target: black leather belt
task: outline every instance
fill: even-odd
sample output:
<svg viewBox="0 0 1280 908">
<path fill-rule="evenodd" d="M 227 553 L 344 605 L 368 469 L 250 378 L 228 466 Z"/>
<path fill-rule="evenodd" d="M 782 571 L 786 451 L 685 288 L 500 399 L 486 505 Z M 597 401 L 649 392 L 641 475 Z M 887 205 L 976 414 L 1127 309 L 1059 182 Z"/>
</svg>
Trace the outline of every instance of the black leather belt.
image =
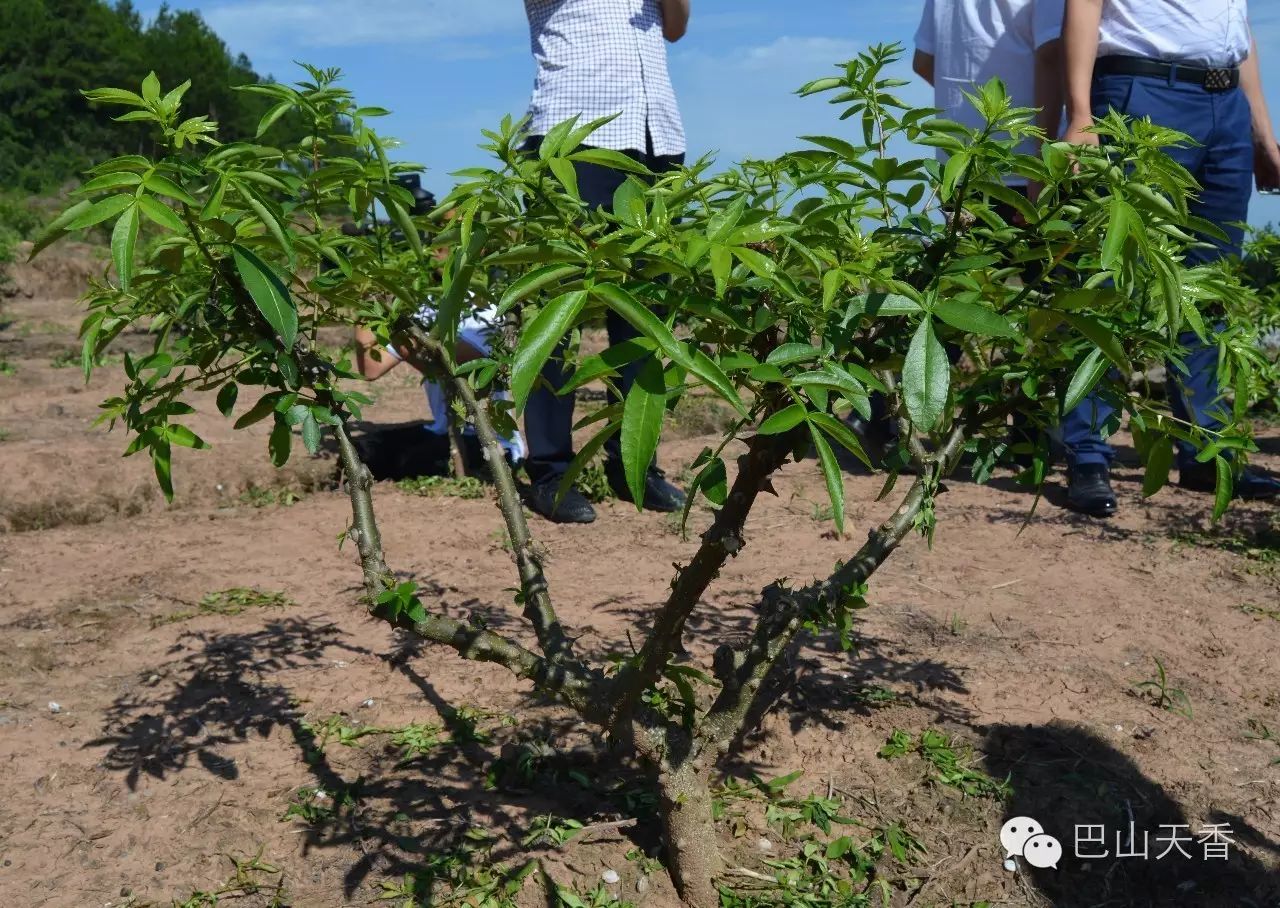
<svg viewBox="0 0 1280 908">
<path fill-rule="evenodd" d="M 1115 55 L 1098 58 L 1095 64 L 1095 74 L 1106 74 L 1154 77 L 1163 80 L 1190 83 L 1201 86 L 1208 92 L 1223 92 L 1238 88 L 1240 81 L 1240 73 L 1238 67 L 1224 68 L 1211 68 L 1173 63 L 1145 58 Z"/>
</svg>

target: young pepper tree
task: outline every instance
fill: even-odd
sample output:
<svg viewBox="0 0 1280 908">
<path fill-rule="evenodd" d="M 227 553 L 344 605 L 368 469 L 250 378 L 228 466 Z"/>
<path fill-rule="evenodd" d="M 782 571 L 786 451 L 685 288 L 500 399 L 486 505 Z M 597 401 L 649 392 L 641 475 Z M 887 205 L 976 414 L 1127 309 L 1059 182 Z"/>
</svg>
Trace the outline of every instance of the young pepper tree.
<svg viewBox="0 0 1280 908">
<path fill-rule="evenodd" d="M 1149 495 L 1166 482 L 1172 438 L 1189 438 L 1220 464 L 1219 508 L 1229 501 L 1231 470 L 1251 444 L 1243 431 L 1205 432 L 1125 390 L 1132 364 L 1181 355 L 1175 338 L 1187 327 L 1207 336 L 1206 309 L 1243 291 L 1217 270 L 1182 268 L 1181 251 L 1212 228 L 1186 214 L 1192 178 L 1159 150 L 1177 134 L 1112 116 L 1097 127 L 1108 139 L 1101 151 L 1048 145 L 1037 158 L 1014 151 L 1034 130 L 1031 111 L 1014 109 L 997 82 L 972 97 L 988 124 L 973 131 L 900 103 L 884 70 L 900 50 L 877 46 L 800 93 L 827 96 L 855 126 L 852 136 L 807 136 L 805 149 L 716 172 L 709 161 L 657 177 L 626 156 L 586 145 L 599 123 L 564 123 L 527 155 L 519 123 L 486 134 L 494 166 L 462 172 L 432 243 L 450 251 L 444 269 L 433 268 L 395 176 L 401 169 L 367 121 L 384 111 L 359 107 L 328 70 L 295 87 L 253 86 L 278 101 L 262 122 L 296 111 L 313 133 L 291 148 L 217 143 L 214 124 L 180 116 L 181 86 L 165 95 L 152 77 L 138 94 L 113 88 L 88 93 L 158 132 L 158 155 L 121 157 L 99 166 L 42 242 L 111 220 L 114 278 L 89 292 L 84 332 L 85 369 L 120 330 L 141 325 L 155 334 L 152 354 L 126 358 L 127 389 L 104 404 L 104 417 L 135 433 L 127 453 L 148 452 L 169 495 L 171 446 L 206 446 L 184 423 L 195 391 L 216 391 L 217 406 L 240 427 L 272 419 L 269 450 L 277 465 L 288 458 L 295 430 L 311 452 L 330 431 L 340 450 L 370 614 L 467 658 L 501 664 L 632 749 L 654 773 L 671 875 L 686 902 L 710 907 L 725 883 L 709 788 L 718 763 L 747 729 L 766 677 L 787 650 L 832 629 L 848 648 L 870 577 L 911 531 L 933 537 L 942 482 L 968 451 L 981 479 L 1009 452 L 1008 423 L 1015 415 L 1043 428 L 1094 390 L 1114 399 L 1143 439 Z M 628 481 L 637 491 L 655 452 L 664 414 L 685 394 L 717 397 L 737 418 L 697 459 L 689 500 L 704 499 L 715 517 L 651 618 L 638 652 L 620 650 L 608 667 L 583 659 L 561 620 L 499 444 L 553 356 L 572 374 L 566 390 L 599 380 L 616 388 L 622 367 L 639 362 L 639 377 L 618 402 L 583 420 L 594 428 L 565 483 L 617 433 Z M 435 613 L 385 563 L 370 477 L 348 433 L 364 399 L 347 389 L 348 366 L 316 341 L 324 325 L 368 325 L 450 386 L 485 447 L 515 562 L 528 633 L 508 636 Z M 780 579 L 763 586 L 750 634 L 721 644 L 705 673 L 670 661 L 725 563 L 749 549 L 748 516 L 782 464 L 815 455 L 839 528 L 845 524 L 845 491 L 835 449 L 871 461 L 844 415 L 870 416 L 875 394 L 898 427 L 896 446 L 883 461 L 894 511 L 824 577 L 798 587 Z M 517 326 L 514 343 L 496 343 L 492 357 L 454 366 L 458 320 L 469 307 L 494 303 Z M 577 192 L 574 161 L 628 171 L 610 212 L 585 206 Z M 585 324 L 609 310 L 632 324 L 639 338 L 587 356 L 576 343 Z M 402 231 L 405 248 L 393 251 L 383 235 L 347 237 L 340 222 L 367 218 L 377 203 Z M 1048 454 L 1031 444 L 1028 483 L 1043 481 Z M 1005 185 L 1015 175 L 1043 186 L 1034 203 Z M 1221 370 L 1230 382 L 1243 354 L 1227 344 Z M 427 297 L 436 308 L 430 324 L 414 315 Z M 153 242 L 138 239 L 144 218 L 160 231 Z M 486 394 L 497 385 L 511 388 L 512 404 Z M 940 167 L 929 145 L 952 153 Z"/>
</svg>

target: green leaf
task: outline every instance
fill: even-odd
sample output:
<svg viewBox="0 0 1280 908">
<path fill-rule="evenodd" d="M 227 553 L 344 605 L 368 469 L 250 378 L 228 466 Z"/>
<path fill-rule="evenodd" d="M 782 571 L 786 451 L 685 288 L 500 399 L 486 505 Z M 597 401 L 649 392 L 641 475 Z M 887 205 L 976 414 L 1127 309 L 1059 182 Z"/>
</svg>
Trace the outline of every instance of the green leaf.
<svg viewBox="0 0 1280 908">
<path fill-rule="evenodd" d="M 1148 456 L 1143 485 L 1143 497 L 1150 497 L 1154 495 L 1167 484 L 1170 470 L 1173 460 L 1173 443 L 1171 437 L 1163 436 L 1156 439 L 1152 444 Z"/>
<path fill-rule="evenodd" d="M 579 266 L 574 264 L 555 264 L 545 266 L 524 274 L 510 285 L 499 302 L 499 314 L 509 311 L 511 307 L 545 288 L 579 272 Z"/>
<path fill-rule="evenodd" d="M 1068 385 L 1063 404 L 1063 412 L 1068 413 L 1075 409 L 1093 390 L 1107 370 L 1108 365 L 1100 350 L 1096 349 L 1088 354 L 1077 369 Z"/>
<path fill-rule="evenodd" d="M 835 526 L 838 532 L 842 534 L 844 530 L 844 489 L 842 471 L 828 442 L 816 424 L 809 422 L 809 428 L 818 456 L 832 506 Z"/>
<path fill-rule="evenodd" d="M 319 453 L 320 439 L 320 427 L 314 415 L 308 412 L 302 422 L 302 438 L 305 446 L 309 453 L 313 455 Z"/>
<path fill-rule="evenodd" d="M 1015 327 L 1002 315 L 980 304 L 958 299 L 946 299 L 938 302 L 933 308 L 932 313 L 951 326 L 968 333 L 986 337 L 1013 337 L 1017 335 Z"/>
<path fill-rule="evenodd" d="M 287 350 L 292 349 L 296 339 L 298 328 L 298 315 L 287 288 L 276 273 L 252 251 L 236 243 L 232 248 L 234 262 L 245 288 L 260 312 L 281 339 L 283 347 Z"/>
<path fill-rule="evenodd" d="M 130 205 L 116 222 L 111 239 L 111 249 L 112 257 L 122 291 L 129 292 L 132 283 L 135 249 L 139 231 L 138 206 Z"/>
<path fill-rule="evenodd" d="M 236 183 L 235 188 L 279 245 L 282 252 L 286 254 L 292 264 L 294 257 L 294 253 L 292 241 L 283 229 L 279 221 L 264 200 L 253 190 L 243 183 Z M 410 243 L 415 241 L 411 238 L 407 238 Z"/>
<path fill-rule="evenodd" d="M 184 447 L 203 450 L 209 448 L 208 444 L 187 427 L 179 425 L 169 425 L 165 431 L 166 438 L 174 444 Z"/>
<path fill-rule="evenodd" d="M 749 411 L 719 366 L 707 356 L 700 352 L 693 354 L 673 336 L 667 326 L 646 307 L 642 305 L 626 290 L 613 284 L 601 284 L 593 288 L 593 292 L 644 336 L 655 342 L 663 353 L 673 362 L 698 378 L 714 390 L 743 417 L 749 416 Z"/>
<path fill-rule="evenodd" d="M 41 251 L 65 235 L 68 230 L 68 225 L 77 219 L 91 208 L 93 203 L 86 199 L 79 202 L 65 210 L 46 227 L 44 231 L 37 239 L 27 260 L 33 259 Z"/>
<path fill-rule="evenodd" d="M 557 489 L 555 501 L 558 505 L 566 493 L 573 485 L 581 473 L 594 459 L 605 443 L 619 431 L 621 424 L 617 421 L 609 421 L 601 430 L 579 449 L 576 455 L 561 479 Z"/>
<path fill-rule="evenodd" d="M 937 426 L 944 412 L 950 383 L 950 365 L 943 347 L 935 335 L 932 318 L 926 317 L 921 322 L 913 337 L 903 366 L 902 381 L 906 407 L 912 420 L 918 428 L 930 432 Z"/>
<path fill-rule="evenodd" d="M 153 71 L 148 73 L 146 78 L 142 80 L 142 99 L 149 104 L 157 104 L 160 100 L 160 80 Z"/>
<path fill-rule="evenodd" d="M 855 298 L 863 302 L 863 309 L 869 316 L 892 316 L 912 314 L 921 311 L 920 305 L 908 297 L 900 294 L 892 293 L 876 292 Z"/>
<path fill-rule="evenodd" d="M 757 429 L 758 434 L 765 435 L 781 434 L 790 430 L 804 420 L 808 412 L 807 408 L 803 404 L 795 403 L 779 411 L 772 413 Z"/>
<path fill-rule="evenodd" d="M 625 399 L 621 432 L 621 454 L 626 480 L 638 511 L 643 507 L 646 476 L 656 453 L 666 407 L 667 393 L 665 378 L 661 362 L 654 356 L 644 362 Z"/>
<path fill-rule="evenodd" d="M 614 193 L 612 210 L 615 217 L 624 224 L 635 227 L 643 225 L 647 219 L 647 213 L 643 186 L 634 179 L 628 178 L 618 188 Z"/>
<path fill-rule="evenodd" d="M 515 355 L 512 369 L 511 390 L 517 413 L 522 412 L 537 379 L 552 352 L 576 322 L 587 300 L 586 291 L 578 290 L 561 295 L 547 304 L 522 333 Z"/>
<path fill-rule="evenodd" d="M 292 442 L 292 431 L 286 419 L 281 414 L 276 414 L 275 424 L 269 438 L 268 448 L 272 464 L 278 468 L 284 466 L 288 461 L 290 454 Z"/>
<path fill-rule="evenodd" d="M 557 157 L 552 159 L 547 163 L 552 172 L 568 194 L 575 199 L 581 199 L 578 183 L 577 172 L 572 162 L 564 158 Z"/>
<path fill-rule="evenodd" d="M 418 229 L 408 212 L 397 200 L 388 195 L 380 198 L 393 221 L 400 229 L 416 256 L 421 257 L 423 253 L 421 239 Z"/>
<path fill-rule="evenodd" d="M 822 353 L 821 349 L 810 344 L 798 343 L 787 343 L 779 346 L 770 352 L 766 359 L 767 363 L 779 366 L 811 361 L 819 358 Z"/>
<path fill-rule="evenodd" d="M 166 177 L 157 173 L 152 173 L 145 178 L 144 183 L 147 189 L 158 194 L 166 196 L 193 207 L 199 204 L 188 192 Z"/>
<path fill-rule="evenodd" d="M 1132 372 L 1132 367 L 1120 341 L 1107 327 L 1091 317 L 1073 312 L 1066 312 L 1061 315 L 1068 323 L 1094 344 L 1127 376 Z"/>
<path fill-rule="evenodd" d="M 1233 479 L 1231 465 L 1224 456 L 1218 455 L 1215 459 L 1216 479 L 1214 508 L 1212 518 L 1215 522 L 1221 518 L 1229 508 L 1233 495 Z"/>
<path fill-rule="evenodd" d="M 569 155 L 568 159 L 572 161 L 593 164 L 624 172 L 646 177 L 651 176 L 652 172 L 640 162 L 622 152 L 601 148 L 586 148 Z"/>
<path fill-rule="evenodd" d="M 277 404 L 283 396 L 281 392 L 270 392 L 259 399 L 257 403 L 234 423 L 235 430 L 241 430 L 260 421 L 275 411 Z"/>
<path fill-rule="evenodd" d="M 216 400 L 217 407 L 224 417 L 229 418 L 234 410 L 235 405 L 238 397 L 239 386 L 234 382 L 229 382 L 220 388 Z"/>
<path fill-rule="evenodd" d="M 89 228 L 118 215 L 134 203 L 134 196 L 126 194 L 120 194 L 97 201 L 85 209 L 63 226 L 64 230 L 71 231 Z"/>
<path fill-rule="evenodd" d="M 144 195 L 138 198 L 138 204 L 142 212 L 155 223 L 176 233 L 183 233 L 186 229 L 184 224 L 170 208 L 151 196 Z"/>
<path fill-rule="evenodd" d="M 265 113 L 261 119 L 254 138 L 260 138 L 283 116 L 294 107 L 294 101 L 291 99 L 286 99 L 278 103 Z"/>
<path fill-rule="evenodd" d="M 1135 228 L 1141 229 L 1141 220 L 1132 207 L 1120 195 L 1114 195 L 1111 200 L 1109 222 L 1102 249 L 1101 264 L 1104 269 L 1110 269 L 1123 252 L 1125 244 Z"/>
<path fill-rule="evenodd" d="M 156 477 L 166 501 L 172 502 L 174 495 L 172 480 L 171 459 L 171 448 L 168 440 L 158 440 L 151 446 L 151 454 Z"/>
<path fill-rule="evenodd" d="M 825 433 L 856 457 L 869 468 L 874 469 L 870 460 L 854 432 L 843 422 L 826 413 L 810 412 L 807 417 L 809 422 L 820 427 Z"/>
<path fill-rule="evenodd" d="M 107 173 L 90 180 L 74 191 L 76 195 L 87 194 L 115 189 L 139 186 L 142 182 L 142 176 L 132 172 L 123 171 Z"/>
</svg>

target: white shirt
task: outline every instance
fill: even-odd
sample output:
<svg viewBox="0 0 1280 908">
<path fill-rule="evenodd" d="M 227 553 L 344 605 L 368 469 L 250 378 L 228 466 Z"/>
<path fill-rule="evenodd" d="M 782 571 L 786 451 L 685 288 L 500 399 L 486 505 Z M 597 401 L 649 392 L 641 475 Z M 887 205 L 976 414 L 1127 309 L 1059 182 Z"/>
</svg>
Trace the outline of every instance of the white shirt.
<svg viewBox="0 0 1280 908">
<path fill-rule="evenodd" d="M 1104 0 L 1102 15 L 1098 56 L 1121 55 L 1142 57 L 1207 67 L 1236 67 L 1246 59 L 1251 46 L 1247 12 L 1247 0 Z"/>
<path fill-rule="evenodd" d="M 973 128 L 982 128 L 986 122 L 964 93 L 972 93 L 994 77 L 1002 80 L 1015 107 L 1035 107 L 1035 52 L 1061 36 L 1065 0 L 926 0 L 924 13 L 914 41 L 918 50 L 934 57 L 935 106 L 941 110 L 943 117 Z M 1022 154 L 1035 154 L 1034 142 L 1028 140 L 1017 149 Z M 939 149 L 939 158 L 947 155 Z"/>
<path fill-rule="evenodd" d="M 680 113 L 669 77 L 662 14 L 657 0 L 525 0 L 537 73 L 529 111 L 531 135 L 544 135 L 554 126 L 577 115 L 582 123 L 609 115 L 620 115 L 586 140 L 590 145 L 622 151 L 648 152 L 647 133 L 656 155 L 679 155 L 687 151 Z"/>
</svg>

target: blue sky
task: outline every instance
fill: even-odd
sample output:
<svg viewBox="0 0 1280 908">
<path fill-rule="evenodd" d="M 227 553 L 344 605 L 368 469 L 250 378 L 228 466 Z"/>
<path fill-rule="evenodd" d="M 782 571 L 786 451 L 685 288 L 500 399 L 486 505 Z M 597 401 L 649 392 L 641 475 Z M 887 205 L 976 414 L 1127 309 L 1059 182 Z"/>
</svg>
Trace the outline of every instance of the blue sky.
<svg viewBox="0 0 1280 908">
<path fill-rule="evenodd" d="M 449 172 L 485 161 L 476 147 L 480 129 L 495 125 L 505 113 L 524 114 L 534 72 L 522 4 L 516 0 L 219 0 L 202 2 L 173 1 L 171 7 L 198 9 L 234 51 L 247 53 L 259 72 L 290 81 L 298 71 L 293 61 L 340 67 L 361 103 L 391 108 L 393 115 L 381 123 L 383 131 L 404 141 L 400 157 L 427 165 L 426 184 L 440 195 L 451 185 Z M 715 150 L 726 161 L 750 155 L 770 155 L 795 146 L 795 135 L 846 131 L 822 101 L 796 99 L 793 89 L 873 43 L 899 41 L 909 46 L 924 0 L 693 0 L 694 14 L 688 36 L 670 49 L 670 65 L 693 155 Z M 1273 0 L 1253 0 L 1252 20 L 1263 58 L 1264 80 L 1272 112 L 1280 120 L 1280 5 Z M 1280 199 L 1255 197 L 1250 221 L 1280 223 Z M 912 103 L 930 104 L 931 92 L 916 79 L 900 93 Z M 136 4 L 147 17 L 161 5 L 155 0 Z"/>
</svg>

